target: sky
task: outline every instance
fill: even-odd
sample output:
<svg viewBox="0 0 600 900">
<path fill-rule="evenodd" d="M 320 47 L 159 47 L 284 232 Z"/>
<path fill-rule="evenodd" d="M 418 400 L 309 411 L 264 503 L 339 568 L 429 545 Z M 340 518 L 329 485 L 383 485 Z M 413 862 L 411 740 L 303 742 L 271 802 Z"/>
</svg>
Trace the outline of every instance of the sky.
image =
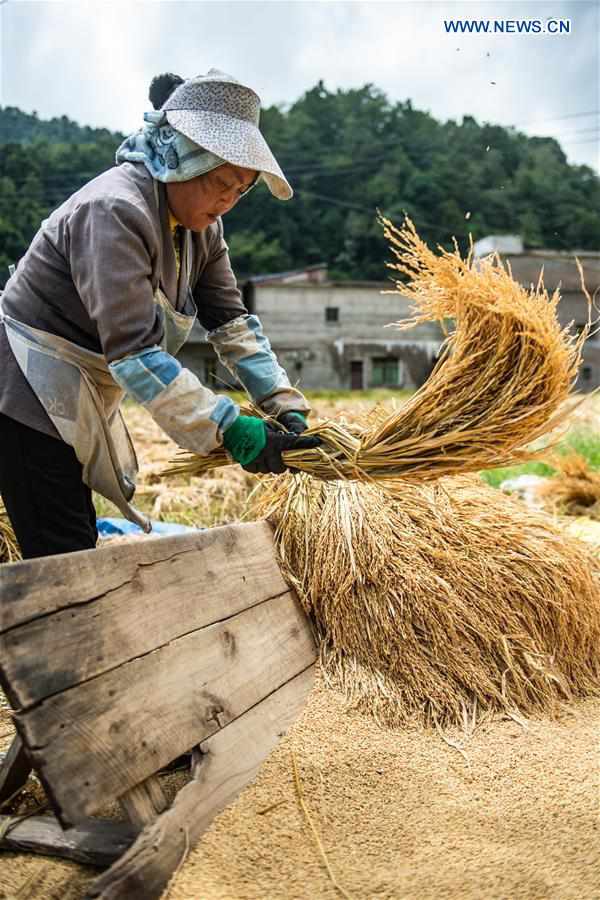
<svg viewBox="0 0 600 900">
<path fill-rule="evenodd" d="M 376 2 L 333 0 L 236 0 L 162 0 L 142 2 L 62 2 L 58 0 L 0 0 L 0 104 L 17 106 L 28 112 L 36 110 L 41 118 L 66 115 L 80 123 L 131 133 L 141 125 L 143 112 L 148 109 L 147 88 L 153 75 L 170 70 L 189 78 L 215 67 L 229 73 L 258 92 L 264 104 L 291 104 L 321 79 L 330 91 L 372 83 L 386 92 L 391 101 L 408 100 L 441 121 L 469 115 L 482 122 L 516 126 L 527 134 L 556 136 L 571 163 L 588 165 L 600 172 L 600 0 L 457 2 L 419 0 Z M 570 20 L 570 34 L 479 33 L 461 34 L 447 33 L 444 21 L 493 20 Z"/>
</svg>

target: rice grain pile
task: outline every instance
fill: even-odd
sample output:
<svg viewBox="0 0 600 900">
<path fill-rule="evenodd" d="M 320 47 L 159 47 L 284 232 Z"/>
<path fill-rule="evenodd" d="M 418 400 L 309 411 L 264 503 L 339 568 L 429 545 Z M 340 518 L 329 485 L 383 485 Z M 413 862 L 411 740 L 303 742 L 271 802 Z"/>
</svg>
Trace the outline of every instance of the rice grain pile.
<svg viewBox="0 0 600 900">
<path fill-rule="evenodd" d="M 451 252 L 439 247 L 436 255 L 420 238 L 408 217 L 399 230 L 384 218 L 380 219 L 396 261 L 387 265 L 398 273 L 396 289 L 413 300 L 413 316 L 392 326 L 402 331 L 429 320 L 454 320 L 454 330 L 449 334 L 436 367 L 424 385 L 397 411 L 374 417 L 360 429 L 339 420 L 316 423 L 306 434 L 317 434 L 325 441 L 322 448 L 284 453 L 285 462 L 322 480 L 342 479 L 373 482 L 402 479 L 413 483 L 500 466 L 510 465 L 539 457 L 527 445 L 556 428 L 569 414 L 564 405 L 577 373 L 588 328 L 578 337 L 560 325 L 555 311 L 560 298 L 558 290 L 549 296 L 541 280 L 528 291 L 512 279 L 509 265 L 506 269 L 497 254 L 475 261 L 472 247 L 464 260 L 457 247 Z M 232 461 L 221 447 L 206 457 L 188 455 L 169 471 L 199 474 Z"/>
<path fill-rule="evenodd" d="M 316 626 L 326 683 L 342 690 L 353 705 L 385 724 L 473 725 L 479 718 L 499 712 L 517 717 L 536 711 L 553 712 L 561 700 L 600 694 L 600 564 L 586 545 L 560 531 L 549 516 L 533 511 L 473 477 L 456 477 L 420 486 L 404 485 L 401 499 L 392 498 L 378 486 L 346 482 L 324 483 L 304 475 L 286 475 L 270 481 L 257 509 L 274 524 L 282 567 Z"/>
</svg>

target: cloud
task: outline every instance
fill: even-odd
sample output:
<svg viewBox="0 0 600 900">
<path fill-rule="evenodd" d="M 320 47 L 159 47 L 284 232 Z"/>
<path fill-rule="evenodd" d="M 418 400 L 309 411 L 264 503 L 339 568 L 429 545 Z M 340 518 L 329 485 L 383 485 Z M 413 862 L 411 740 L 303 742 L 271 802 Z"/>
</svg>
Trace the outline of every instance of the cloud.
<svg viewBox="0 0 600 900">
<path fill-rule="evenodd" d="M 93 7 L 86 3 L 53 3 L 23 2 L 8 5 L 4 10 L 3 45 L 3 104 L 38 110 L 40 116 L 67 115 L 83 124 L 111 127 L 135 127 L 139 118 L 135 105 L 147 91 L 147 72 L 156 45 L 159 41 L 163 16 L 160 4 L 102 4 Z"/>
<path fill-rule="evenodd" d="M 505 125 L 521 122 L 528 133 L 546 133 L 565 138 L 564 148 L 571 159 L 600 167 L 598 132 L 577 131 L 598 124 L 599 116 L 568 120 L 557 116 L 600 109 L 600 3 L 586 2 L 395 2 L 186 2 L 165 0 L 161 2 L 119 3 L 10 2 L 1 7 L 3 104 L 38 110 L 40 116 L 67 115 L 82 123 L 129 131 L 137 128 L 147 104 L 147 87 L 153 75 L 169 70 L 189 76 L 217 66 L 256 88 L 264 103 L 291 103 L 322 78 L 329 89 L 357 87 L 370 82 L 383 89 L 393 101 L 408 99 L 441 120 L 467 115 Z M 573 27 L 571 35 L 475 34 L 446 34 L 444 19 L 539 18 L 570 18 Z"/>
</svg>

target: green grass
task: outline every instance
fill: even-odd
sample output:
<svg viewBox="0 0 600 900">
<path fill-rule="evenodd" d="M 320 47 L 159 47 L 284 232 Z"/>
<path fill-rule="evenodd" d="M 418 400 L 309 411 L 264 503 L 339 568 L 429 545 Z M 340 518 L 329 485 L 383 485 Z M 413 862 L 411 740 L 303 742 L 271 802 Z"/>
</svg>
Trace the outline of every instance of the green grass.
<svg viewBox="0 0 600 900">
<path fill-rule="evenodd" d="M 374 388 L 365 390 L 330 390 L 326 389 L 318 390 L 307 390 L 304 392 L 308 400 L 316 402 L 321 401 L 346 401 L 350 404 L 357 402 L 369 402 L 376 403 L 392 399 L 399 399 L 404 400 L 411 396 L 414 392 L 413 390 L 404 389 L 382 388 Z"/>
<path fill-rule="evenodd" d="M 575 431 L 567 437 L 561 452 L 565 453 L 570 450 L 578 453 L 584 457 L 592 469 L 600 469 L 600 434 L 590 430 Z"/>
<path fill-rule="evenodd" d="M 414 393 L 414 389 L 392 388 L 373 388 L 365 390 L 352 390 L 348 389 L 338 390 L 321 389 L 317 390 L 304 390 L 303 392 L 309 401 L 346 401 L 350 404 L 357 402 L 370 402 L 375 403 L 393 399 L 406 400 Z M 249 401 L 248 395 L 243 391 L 222 391 L 229 397 L 240 405 L 247 405 Z M 126 395 L 123 402 L 125 406 L 137 406 L 136 402 Z M 219 385 L 210 385 L 212 391 L 219 392 Z"/>
<path fill-rule="evenodd" d="M 365 390 L 332 390 L 328 389 L 310 390 L 304 390 L 303 392 L 309 402 L 314 404 L 320 401 L 331 402 L 347 402 L 350 407 L 355 403 L 378 403 L 394 399 L 401 400 L 406 400 L 413 394 L 414 390 L 385 388 L 374 388 Z M 248 403 L 248 396 L 243 391 L 230 391 L 226 394 L 241 406 Z"/>
<path fill-rule="evenodd" d="M 500 484 L 506 480 L 511 479 L 524 474 L 532 474 L 546 477 L 555 474 L 555 469 L 543 462 L 530 462 L 510 467 L 490 469 L 481 471 L 480 474 L 484 481 L 489 485 L 496 488 L 500 487 Z"/>
<path fill-rule="evenodd" d="M 553 453 L 560 456 L 564 456 L 572 452 L 576 452 L 585 458 L 590 469 L 600 469 L 600 434 L 588 429 L 578 429 L 568 434 L 564 441 L 557 446 Z M 548 463 L 540 461 L 510 467 L 485 470 L 480 473 L 483 479 L 492 487 L 499 487 L 503 481 L 524 474 L 532 474 L 544 477 L 553 476 L 557 470 Z"/>
</svg>

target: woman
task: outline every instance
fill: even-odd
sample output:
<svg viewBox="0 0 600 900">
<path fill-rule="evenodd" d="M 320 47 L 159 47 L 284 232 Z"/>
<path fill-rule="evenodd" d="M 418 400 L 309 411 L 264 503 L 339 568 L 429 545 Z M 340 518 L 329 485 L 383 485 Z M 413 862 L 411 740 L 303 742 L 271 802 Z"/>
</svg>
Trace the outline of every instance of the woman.
<svg viewBox="0 0 600 900">
<path fill-rule="evenodd" d="M 289 199 L 293 193 L 258 128 L 260 101 L 257 94 L 228 75 L 215 70 L 187 81 L 169 74 L 153 80 L 149 95 L 156 112 L 146 113 L 144 128 L 124 141 L 116 154 L 117 165 L 82 187 L 45 220 L 3 292 L 0 331 L 0 491 L 25 558 L 94 547 L 97 537 L 92 488 L 115 503 L 126 516 L 149 530 L 149 522 L 131 505 L 138 463 L 118 407 L 125 392 L 144 405 L 159 425 L 183 448 L 203 455 L 223 444 L 233 459 L 252 472 L 282 472 L 282 450 L 317 446 L 318 439 L 298 436 L 306 429 L 307 402 L 281 369 L 258 320 L 245 309 L 230 264 L 221 218 L 260 179 L 277 199 Z M 257 417 L 243 416 L 231 397 L 215 394 L 174 358 L 198 317 L 222 362 L 241 382 L 256 404 L 287 428 L 285 432 L 269 428 Z"/>
</svg>

